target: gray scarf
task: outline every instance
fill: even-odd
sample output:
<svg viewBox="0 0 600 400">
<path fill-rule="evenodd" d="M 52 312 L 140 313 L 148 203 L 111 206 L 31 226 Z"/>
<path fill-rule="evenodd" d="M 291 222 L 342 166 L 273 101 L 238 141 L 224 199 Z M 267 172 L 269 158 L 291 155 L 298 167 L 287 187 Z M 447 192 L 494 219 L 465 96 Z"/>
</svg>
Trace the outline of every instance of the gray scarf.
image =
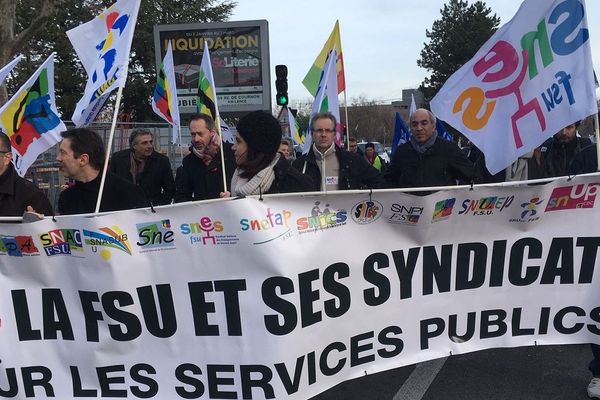
<svg viewBox="0 0 600 400">
<path fill-rule="evenodd" d="M 236 168 L 231 183 L 231 191 L 233 195 L 240 196 L 257 195 L 261 193 L 264 193 L 269 190 L 274 181 L 275 177 L 274 167 L 277 163 L 281 155 L 278 152 L 271 163 L 266 167 L 260 171 L 253 177 L 249 179 L 245 179 L 240 176 L 243 171 L 239 168 Z"/>
<path fill-rule="evenodd" d="M 411 134 L 410 141 L 410 142 L 415 151 L 420 154 L 424 154 L 434 143 L 438 135 L 436 130 L 435 129 L 431 137 L 422 145 L 416 142 L 415 138 Z"/>
</svg>

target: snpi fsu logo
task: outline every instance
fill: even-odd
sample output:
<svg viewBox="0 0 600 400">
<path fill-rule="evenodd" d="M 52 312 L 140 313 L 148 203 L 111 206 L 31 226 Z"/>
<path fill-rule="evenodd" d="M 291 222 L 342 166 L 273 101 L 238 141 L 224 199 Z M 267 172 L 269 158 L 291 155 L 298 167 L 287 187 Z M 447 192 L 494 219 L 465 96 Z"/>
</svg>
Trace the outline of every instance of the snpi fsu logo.
<svg viewBox="0 0 600 400">
<path fill-rule="evenodd" d="M 37 256 L 40 254 L 31 236 L 10 236 L 0 235 L 0 255 L 6 255 L 14 257 L 33 256 Z"/>
<path fill-rule="evenodd" d="M 141 252 L 175 249 L 174 239 L 173 237 L 174 233 L 171 229 L 170 219 L 149 222 L 136 224 L 139 240 L 135 243 L 142 248 Z"/>
<path fill-rule="evenodd" d="M 357 223 L 363 225 L 369 224 L 377 220 L 381 216 L 382 212 L 382 205 L 378 202 L 370 200 L 361 202 L 355 205 L 352 210 L 352 219 Z"/>
<path fill-rule="evenodd" d="M 83 232 L 86 244 L 91 246 L 92 250 L 95 254 L 97 251 L 104 260 L 109 260 L 113 253 L 108 249 L 119 250 L 131 256 L 131 246 L 127 234 L 122 231 L 118 226 L 114 225 L 115 226 L 100 228 L 100 232 L 92 231 L 83 229 Z"/>
<path fill-rule="evenodd" d="M 401 204 L 394 203 L 390 208 L 390 210 L 392 213 L 388 220 L 389 223 L 406 225 L 413 226 L 418 224 L 420 218 L 424 211 L 424 207 L 410 206 L 405 206 Z"/>
</svg>

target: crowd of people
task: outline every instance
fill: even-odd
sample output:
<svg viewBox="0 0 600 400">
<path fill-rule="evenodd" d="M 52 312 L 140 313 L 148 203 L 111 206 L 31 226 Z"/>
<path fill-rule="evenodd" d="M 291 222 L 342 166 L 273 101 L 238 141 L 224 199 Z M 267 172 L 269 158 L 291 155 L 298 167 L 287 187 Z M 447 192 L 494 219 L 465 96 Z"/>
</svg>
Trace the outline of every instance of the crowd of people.
<svg viewBox="0 0 600 400">
<path fill-rule="evenodd" d="M 318 113 L 310 121 L 313 143 L 307 153 L 293 157 L 293 148 L 288 141 L 282 139 L 282 130 L 276 118 L 264 111 L 251 112 L 239 120 L 234 145 L 221 140 L 212 117 L 204 114 L 192 114 L 189 124 L 191 140 L 190 152 L 173 175 L 169 159 L 154 149 L 152 132 L 144 129 L 134 130 L 129 137 L 129 148 L 113 154 L 107 171 L 99 211 L 105 212 L 224 197 L 278 193 L 364 189 L 431 187 L 489 182 L 525 180 L 595 172 L 598 168 L 596 145 L 577 134 L 578 123 L 567 126 L 533 151 L 521 157 L 500 174 L 492 175 L 486 170 L 484 154 L 469 142 L 461 148 L 455 142 L 442 139 L 436 132 L 436 117 L 427 109 L 418 109 L 410 117 L 411 139 L 398 147 L 387 165 L 377 153 L 372 143 L 367 143 L 362 154 L 354 137 L 349 139 L 348 150 L 335 144 L 337 120 L 331 113 Z M 85 128 L 75 128 L 62 132 L 57 158 L 64 175 L 73 182 L 60 193 L 56 212 L 63 215 L 91 213 L 95 211 L 105 159 L 105 147 L 101 138 L 95 131 Z M 12 163 L 11 143 L 7 135 L 0 133 L 0 216 L 54 215 L 53 207 L 42 191 L 29 181 L 17 175 Z M 594 358 L 589 367 L 594 377 L 588 388 L 590 396 L 600 398 L 600 346 L 592 345 Z"/>
</svg>

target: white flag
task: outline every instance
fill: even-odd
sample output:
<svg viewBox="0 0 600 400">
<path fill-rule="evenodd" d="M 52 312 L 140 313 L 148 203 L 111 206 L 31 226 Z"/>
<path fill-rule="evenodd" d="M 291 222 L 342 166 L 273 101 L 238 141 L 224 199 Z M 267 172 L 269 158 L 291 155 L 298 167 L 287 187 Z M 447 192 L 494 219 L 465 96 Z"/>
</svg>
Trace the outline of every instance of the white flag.
<svg viewBox="0 0 600 400">
<path fill-rule="evenodd" d="M 311 117 L 320 112 L 330 112 L 335 116 L 337 121 L 336 132 L 336 144 L 340 145 L 342 141 L 337 83 L 337 66 L 336 68 L 337 53 L 335 49 L 329 53 L 313 104 L 311 113 Z M 303 150 L 303 154 L 307 154 L 312 144 L 312 133 L 309 126 L 305 139 Z"/>
<path fill-rule="evenodd" d="M 88 75 L 88 79 L 83 97 L 78 102 L 72 119 L 76 126 L 87 126 L 92 122 L 114 89 L 124 85 L 127 75 L 128 63 L 132 39 L 140 5 L 140 0 L 119 0 L 92 20 L 68 31 L 67 34 Z"/>
<path fill-rule="evenodd" d="M 583 0 L 559 0 L 549 1 L 525 0 L 516 15 L 490 38 L 470 61 L 450 77 L 431 102 L 431 108 L 434 114 L 467 136 L 485 155 L 487 169 L 493 174 L 502 170 L 519 157 L 531 151 L 564 127 L 597 112 L 593 72 L 585 5 Z"/>
<path fill-rule="evenodd" d="M 12 148 L 13 162 L 16 171 L 20 176 L 24 176 L 28 169 L 36 160 L 39 155 L 53 146 L 61 140 L 61 132 L 67 130 L 61 119 L 56 107 L 54 89 L 54 52 L 48 58 L 7 103 L 0 108 L 0 123 L 4 132 L 10 139 Z"/>
<path fill-rule="evenodd" d="M 152 107 L 155 113 L 171 124 L 173 128 L 172 137 L 172 143 L 176 143 L 180 133 L 180 117 L 179 113 L 177 93 L 172 51 L 171 42 L 169 41 L 165 56 L 157 74 L 157 83 L 154 90 L 152 101 Z"/>
<path fill-rule="evenodd" d="M 411 93 L 411 103 L 409 111 L 409 117 L 412 116 L 417 109 L 415 100 L 414 95 L 415 94 Z"/>
<path fill-rule="evenodd" d="M 18 56 L 6 65 L 1 69 L 0 70 L 0 86 L 4 81 L 8 75 L 14 68 L 24 57 L 23 55 L 18 55 Z"/>
</svg>

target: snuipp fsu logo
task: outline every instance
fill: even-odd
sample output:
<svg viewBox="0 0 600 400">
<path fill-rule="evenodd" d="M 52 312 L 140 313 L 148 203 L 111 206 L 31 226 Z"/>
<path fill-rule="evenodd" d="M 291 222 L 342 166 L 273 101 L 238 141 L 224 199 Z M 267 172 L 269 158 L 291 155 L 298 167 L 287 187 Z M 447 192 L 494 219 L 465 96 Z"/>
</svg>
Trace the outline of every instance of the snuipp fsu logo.
<svg viewBox="0 0 600 400">
<path fill-rule="evenodd" d="M 169 219 L 164 220 L 155 221 L 136 224 L 138 235 L 138 241 L 135 243 L 143 249 L 139 252 L 142 252 L 165 250 L 175 249 L 174 234 L 171 228 L 171 224 Z"/>
<path fill-rule="evenodd" d="M 546 212 L 572 209 L 593 208 L 600 185 L 599 183 L 590 183 L 588 184 L 580 184 L 572 186 L 555 188 L 552 193 L 545 210 Z"/>
</svg>

